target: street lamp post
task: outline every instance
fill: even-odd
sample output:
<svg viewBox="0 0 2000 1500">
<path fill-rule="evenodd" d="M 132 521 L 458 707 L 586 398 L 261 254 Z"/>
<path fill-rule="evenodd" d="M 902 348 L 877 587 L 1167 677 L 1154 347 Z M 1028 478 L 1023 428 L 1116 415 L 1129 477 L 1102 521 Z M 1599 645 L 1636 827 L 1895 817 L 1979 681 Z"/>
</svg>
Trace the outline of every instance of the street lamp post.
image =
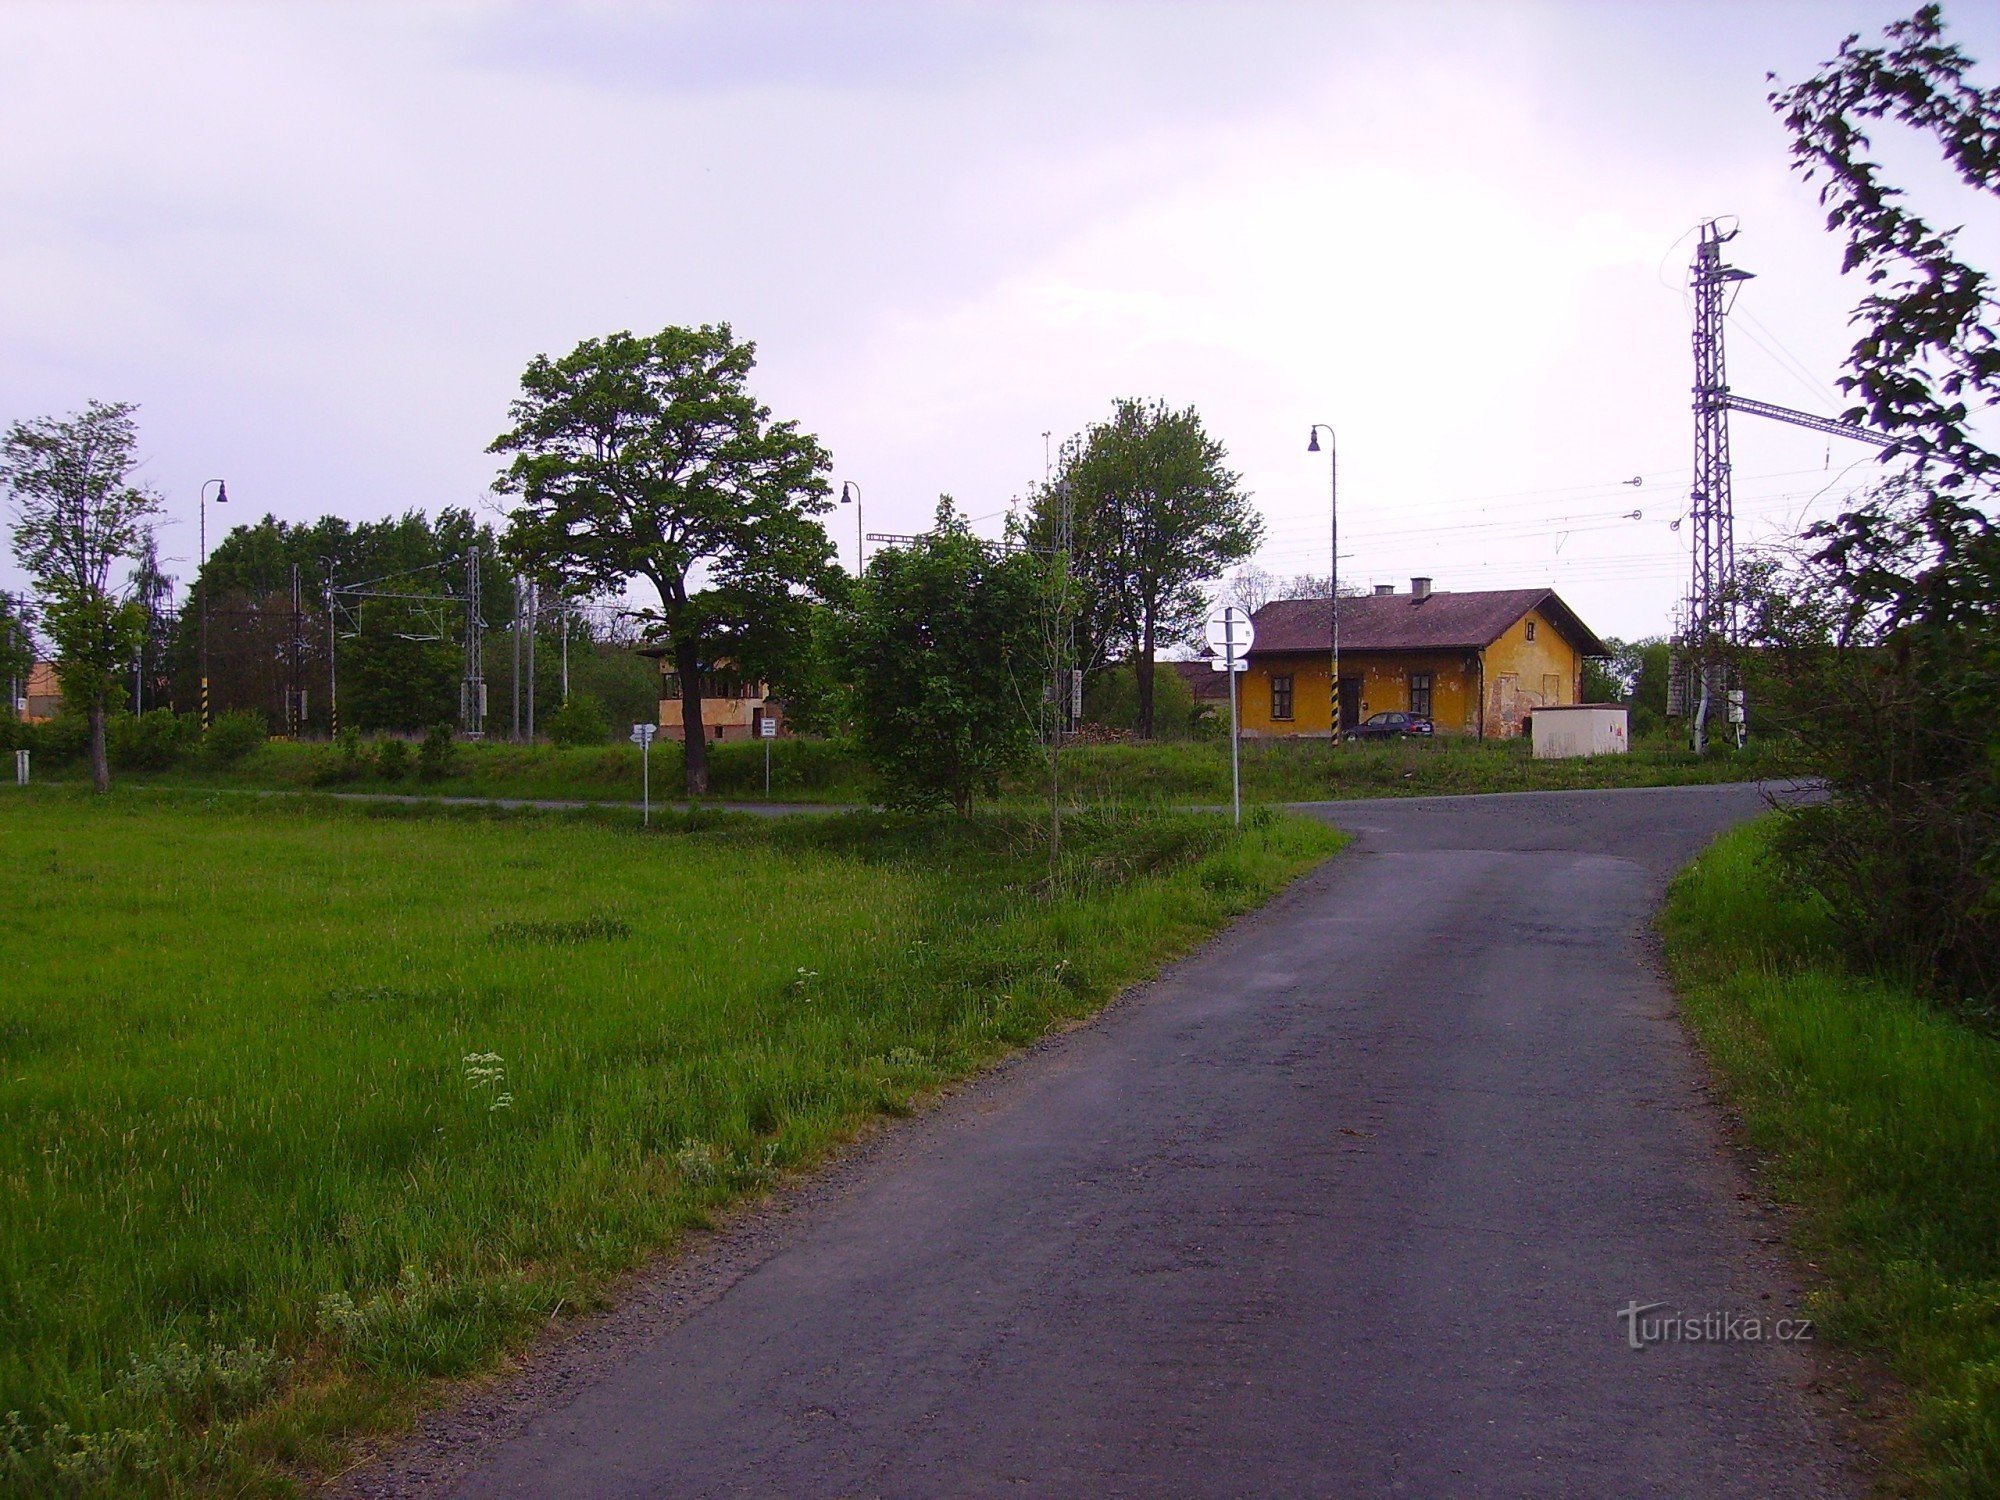
<svg viewBox="0 0 2000 1500">
<path fill-rule="evenodd" d="M 227 503 L 226 483 L 218 478 L 205 482 L 201 487 L 198 508 L 199 549 L 201 557 L 199 583 L 201 596 L 199 620 L 200 638 L 200 711 L 202 728 L 205 734 L 211 723 L 210 702 L 208 609 L 209 585 L 205 570 L 208 558 L 205 536 L 205 519 L 208 487 L 213 486 L 217 489 L 216 504 Z"/>
<path fill-rule="evenodd" d="M 855 508 L 857 533 L 857 565 L 856 576 L 858 580 L 865 568 L 865 556 L 862 520 L 861 489 L 859 485 L 851 481 L 843 481 L 840 500 L 841 505 L 853 504 Z"/>
<path fill-rule="evenodd" d="M 1319 432 L 1326 431 L 1330 482 L 1330 547 L 1329 606 L 1331 621 L 1331 737 L 1335 746 L 1341 742 L 1342 733 L 1339 668 L 1337 470 L 1337 450 L 1333 428 L 1329 424 L 1313 423 L 1309 433 L 1308 452 L 1320 452 Z"/>
</svg>

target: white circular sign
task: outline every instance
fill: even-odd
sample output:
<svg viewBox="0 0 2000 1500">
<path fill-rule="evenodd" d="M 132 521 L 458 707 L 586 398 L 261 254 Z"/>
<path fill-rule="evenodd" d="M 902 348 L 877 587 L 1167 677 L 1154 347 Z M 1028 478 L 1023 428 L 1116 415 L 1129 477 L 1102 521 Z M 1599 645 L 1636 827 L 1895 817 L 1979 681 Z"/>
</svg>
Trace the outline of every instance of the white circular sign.
<svg viewBox="0 0 2000 1500">
<path fill-rule="evenodd" d="M 1219 656 L 1232 654 L 1239 659 L 1247 654 L 1254 641 L 1255 632 L 1249 612 L 1233 605 L 1211 614 L 1205 623 L 1205 638 L 1210 648 Z"/>
</svg>

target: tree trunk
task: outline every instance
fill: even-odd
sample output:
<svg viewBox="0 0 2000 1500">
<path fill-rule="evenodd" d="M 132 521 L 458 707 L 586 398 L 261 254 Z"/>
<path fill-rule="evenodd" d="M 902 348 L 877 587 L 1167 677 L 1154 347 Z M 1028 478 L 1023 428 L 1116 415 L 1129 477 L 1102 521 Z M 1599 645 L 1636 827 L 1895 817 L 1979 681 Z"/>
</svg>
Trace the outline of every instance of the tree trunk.
<svg viewBox="0 0 2000 1500">
<path fill-rule="evenodd" d="M 1149 740 L 1154 737 L 1154 695 L 1155 641 L 1152 621 L 1149 617 L 1142 627 L 1140 647 L 1136 669 L 1136 680 L 1138 713 L 1137 732 L 1141 738 Z"/>
<path fill-rule="evenodd" d="M 684 726 L 685 789 L 689 797 L 704 797 L 709 790 L 707 742 L 702 713 L 700 658 L 694 642 L 676 644 L 675 658 L 680 684 Z"/>
<path fill-rule="evenodd" d="M 93 790 L 99 794 L 109 792 L 110 784 L 106 739 L 107 731 L 107 716 L 104 703 L 101 697 L 91 703 L 89 714 L 91 771 Z"/>
</svg>

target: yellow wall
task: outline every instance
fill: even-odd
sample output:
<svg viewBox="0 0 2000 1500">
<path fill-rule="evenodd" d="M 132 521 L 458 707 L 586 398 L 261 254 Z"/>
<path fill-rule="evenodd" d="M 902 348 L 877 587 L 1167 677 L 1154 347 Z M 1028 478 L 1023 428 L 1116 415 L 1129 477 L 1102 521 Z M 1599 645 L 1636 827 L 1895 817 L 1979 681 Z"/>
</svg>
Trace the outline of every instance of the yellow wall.
<svg viewBox="0 0 2000 1500">
<path fill-rule="evenodd" d="M 1440 732 L 1477 733 L 1477 679 L 1470 652 L 1453 651 L 1424 653 L 1342 653 L 1340 668 L 1343 679 L 1361 681 L 1361 719 L 1382 711 L 1409 711 L 1409 674 L 1428 672 L 1432 680 L 1431 718 Z M 1330 654 L 1317 652 L 1294 656 L 1261 658 L 1242 674 L 1240 708 L 1243 731 L 1255 735 L 1329 734 L 1331 726 L 1328 686 Z M 1272 720 L 1270 677 L 1287 673 L 1293 677 L 1294 713 L 1290 721 Z"/>
<path fill-rule="evenodd" d="M 1567 705 L 1580 702 L 1583 655 L 1538 611 L 1530 611 L 1486 650 L 1487 725 L 1489 735 L 1518 735 L 1521 715 L 1544 703 Z M 1526 638 L 1528 621 L 1536 624 L 1536 639 L 1530 643 Z"/>
<path fill-rule="evenodd" d="M 1490 738 L 1518 735 L 1522 715 L 1545 702 L 1566 705 L 1580 702 L 1583 656 L 1540 611 L 1530 611 L 1484 651 L 1485 732 Z M 1478 734 L 1480 730 L 1481 653 L 1448 650 L 1444 652 L 1341 653 L 1341 677 L 1362 681 L 1360 719 L 1383 711 L 1410 711 L 1408 675 L 1428 671 L 1432 678 L 1431 719 L 1441 733 Z M 1242 729 L 1249 735 L 1328 735 L 1330 728 L 1328 652 L 1258 657 L 1240 679 Z M 1294 714 L 1288 722 L 1272 720 L 1270 678 L 1287 673 L 1293 676 Z M 1535 623 L 1535 641 L 1527 640 L 1528 622 Z"/>
</svg>

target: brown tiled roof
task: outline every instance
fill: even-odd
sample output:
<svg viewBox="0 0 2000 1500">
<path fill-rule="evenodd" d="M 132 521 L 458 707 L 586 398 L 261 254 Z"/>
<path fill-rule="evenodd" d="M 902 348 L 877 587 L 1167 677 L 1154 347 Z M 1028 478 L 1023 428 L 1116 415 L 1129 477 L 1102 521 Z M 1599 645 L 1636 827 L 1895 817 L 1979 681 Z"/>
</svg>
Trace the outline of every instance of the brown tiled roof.
<svg viewBox="0 0 2000 1500">
<path fill-rule="evenodd" d="M 1538 609 L 1585 655 L 1605 655 L 1606 647 L 1550 588 L 1525 589 L 1469 592 L 1435 591 L 1421 601 L 1407 593 L 1345 597 L 1339 600 L 1340 644 L 1344 652 L 1479 649 L 1491 644 L 1531 610 Z M 1270 602 L 1254 613 L 1255 640 L 1250 656 L 1331 649 L 1330 611 L 1326 599 L 1289 599 Z"/>
</svg>

